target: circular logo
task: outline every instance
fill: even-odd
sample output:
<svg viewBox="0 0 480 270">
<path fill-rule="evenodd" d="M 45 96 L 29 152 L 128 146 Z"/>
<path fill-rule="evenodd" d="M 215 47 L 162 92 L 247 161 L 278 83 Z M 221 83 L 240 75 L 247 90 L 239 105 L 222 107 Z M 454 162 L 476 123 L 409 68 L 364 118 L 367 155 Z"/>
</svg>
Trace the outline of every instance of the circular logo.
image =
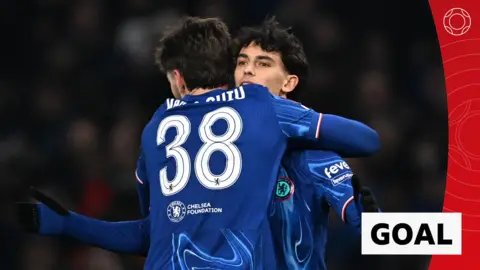
<svg viewBox="0 0 480 270">
<path fill-rule="evenodd" d="M 170 203 L 167 208 L 167 215 L 169 219 L 173 222 L 180 222 L 185 217 L 186 213 L 186 208 L 184 204 L 182 202 L 178 201 L 174 201 Z"/>
<path fill-rule="evenodd" d="M 443 22 L 444 27 L 446 31 L 450 34 L 454 36 L 460 36 L 466 33 L 470 29 L 471 25 L 471 18 L 468 12 L 461 8 L 452 8 L 444 15 Z"/>
<path fill-rule="evenodd" d="M 293 180 L 292 182 L 289 178 L 283 177 L 282 177 L 277 180 L 277 182 L 275 190 L 275 197 L 277 201 L 283 201 L 287 200 L 293 195 L 294 191 L 294 187 Z"/>
</svg>

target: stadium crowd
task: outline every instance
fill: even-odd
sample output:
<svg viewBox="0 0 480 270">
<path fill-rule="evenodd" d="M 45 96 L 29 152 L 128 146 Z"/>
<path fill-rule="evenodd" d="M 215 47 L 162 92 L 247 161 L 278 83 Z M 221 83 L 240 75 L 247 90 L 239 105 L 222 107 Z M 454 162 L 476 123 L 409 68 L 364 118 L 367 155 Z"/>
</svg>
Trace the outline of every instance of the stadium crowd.
<svg viewBox="0 0 480 270">
<path fill-rule="evenodd" d="M 7 1 L 0 4 L 0 22 L 5 40 L 1 42 L 0 105 L 0 145 L 1 197 L 5 202 L 27 198 L 26 186 L 36 186 L 46 191 L 70 209 L 89 216 L 111 221 L 140 218 L 134 173 L 141 131 L 157 107 L 171 94 L 167 81 L 154 65 L 153 55 L 156 42 L 165 26 L 186 14 L 219 17 L 228 22 L 234 32 L 239 26 L 259 23 L 267 14 L 274 15 L 285 25 L 290 26 L 304 43 L 311 67 L 310 77 L 295 94 L 295 99 L 321 112 L 338 114 L 367 123 L 380 133 L 382 150 L 371 158 L 347 160 L 366 185 L 372 188 L 383 211 L 440 211 L 443 200 L 447 154 L 447 119 L 443 72 L 437 40 L 428 5 L 420 3 L 410 6 L 378 1 L 317 1 L 311 0 L 279 1 L 173 0 L 161 1 L 146 0 L 104 1 L 83 0 L 71 1 Z M 136 256 L 115 254 L 62 239 L 22 235 L 10 222 L 12 214 L 5 205 L 5 219 L 0 228 L 0 269 L 50 270 L 57 269 L 109 270 L 142 269 L 143 259 Z M 329 270 L 362 269 L 419 269 L 427 262 L 421 257 L 360 257 L 360 239 L 351 240 L 353 233 L 333 216 L 328 248 Z"/>
</svg>

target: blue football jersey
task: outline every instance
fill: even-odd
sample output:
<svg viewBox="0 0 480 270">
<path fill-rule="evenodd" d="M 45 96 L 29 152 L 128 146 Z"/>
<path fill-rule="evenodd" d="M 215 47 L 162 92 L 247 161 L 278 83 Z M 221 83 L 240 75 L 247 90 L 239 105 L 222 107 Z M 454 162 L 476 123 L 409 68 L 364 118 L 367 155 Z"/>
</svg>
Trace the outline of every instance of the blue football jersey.
<svg viewBox="0 0 480 270">
<path fill-rule="evenodd" d="M 200 95 L 188 95 L 180 100 L 168 99 L 157 111 L 144 129 L 142 136 L 142 151 L 136 173 L 140 188 L 149 192 L 148 204 L 142 204 L 143 214 L 149 209 L 151 231 L 150 249 L 144 269 L 276 269 L 276 259 L 267 214 L 280 165 L 289 138 L 313 142 L 318 140 L 321 115 L 297 103 L 273 96 L 264 87 L 252 84 L 229 90 L 216 90 Z"/>
<path fill-rule="evenodd" d="M 360 227 L 360 212 L 353 201 L 353 189 L 351 185 L 352 170 L 348 165 L 338 154 L 328 151 L 308 151 L 297 151 L 286 154 L 282 162 L 283 166 L 280 170 L 274 194 L 273 206 L 270 212 L 270 224 L 277 250 L 276 254 L 279 262 L 276 269 L 305 270 L 326 269 L 325 258 L 325 249 L 327 238 L 327 231 L 329 220 L 329 213 L 331 209 L 348 224 L 356 227 Z"/>
</svg>

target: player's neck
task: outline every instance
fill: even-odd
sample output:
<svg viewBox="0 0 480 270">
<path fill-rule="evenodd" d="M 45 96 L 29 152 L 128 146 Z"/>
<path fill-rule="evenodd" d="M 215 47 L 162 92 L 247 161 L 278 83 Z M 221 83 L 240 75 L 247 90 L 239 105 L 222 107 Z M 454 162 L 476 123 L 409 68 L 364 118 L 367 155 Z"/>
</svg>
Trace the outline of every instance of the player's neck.
<svg viewBox="0 0 480 270">
<path fill-rule="evenodd" d="M 228 86 L 227 85 L 223 85 L 225 86 L 214 88 L 196 88 L 191 90 L 189 94 L 192 95 L 200 95 L 214 90 L 218 90 L 220 89 L 224 90 L 228 90 Z"/>
</svg>

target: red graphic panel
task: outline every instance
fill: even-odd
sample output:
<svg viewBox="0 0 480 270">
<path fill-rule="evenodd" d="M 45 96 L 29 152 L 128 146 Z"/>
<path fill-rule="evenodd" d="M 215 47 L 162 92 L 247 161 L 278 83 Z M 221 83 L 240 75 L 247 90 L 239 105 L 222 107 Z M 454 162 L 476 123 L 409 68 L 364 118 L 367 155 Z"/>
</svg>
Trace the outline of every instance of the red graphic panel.
<svg viewBox="0 0 480 270">
<path fill-rule="evenodd" d="M 462 270 L 467 269 L 480 269 L 480 255 L 477 249 L 480 238 L 480 1 L 474 0 L 458 0 L 454 1 L 436 0 L 429 0 L 440 44 L 445 77 L 449 117 L 449 152 L 447 180 L 443 212 L 462 212 L 462 255 L 453 256 L 433 256 L 429 269 L 433 270 L 454 269 Z"/>
</svg>

